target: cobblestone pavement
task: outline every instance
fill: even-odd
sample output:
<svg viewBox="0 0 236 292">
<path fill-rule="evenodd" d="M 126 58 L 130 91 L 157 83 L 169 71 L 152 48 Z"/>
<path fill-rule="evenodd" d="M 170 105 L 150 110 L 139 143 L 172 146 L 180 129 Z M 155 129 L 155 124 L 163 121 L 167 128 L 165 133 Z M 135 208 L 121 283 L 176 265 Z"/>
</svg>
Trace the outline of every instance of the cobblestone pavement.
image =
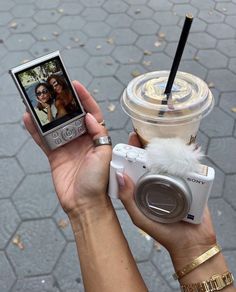
<svg viewBox="0 0 236 292">
<path fill-rule="evenodd" d="M 216 177 L 209 204 L 211 209 L 219 240 L 232 271 L 236 274 L 236 199 L 235 192 L 236 170 L 236 99 L 235 95 L 236 51 L 235 31 L 236 25 L 236 0 L 222 0 L 39 0 L 0 0 L 0 109 L 0 256 L 0 292 L 8 292 L 73 292 L 84 291 L 72 233 L 66 217 L 57 201 L 51 181 L 48 162 L 26 132 L 21 121 L 24 108 L 13 82 L 7 73 L 8 69 L 33 58 L 58 49 L 61 51 L 72 78 L 80 80 L 93 94 L 103 110 L 114 143 L 127 141 L 128 134 L 132 128 L 130 121 L 120 108 L 119 99 L 122 91 L 130 79 L 139 74 L 153 70 L 170 68 L 186 12 L 192 12 L 195 17 L 180 69 L 197 75 L 205 80 L 210 86 L 215 97 L 216 103 L 214 110 L 202 123 L 198 138 L 206 154 L 205 162 L 216 169 Z M 178 284 L 173 281 L 171 276 L 173 269 L 167 252 L 140 233 L 133 225 L 119 202 L 114 202 L 125 234 L 150 292 L 160 291 L 166 292 L 179 290 Z"/>
</svg>

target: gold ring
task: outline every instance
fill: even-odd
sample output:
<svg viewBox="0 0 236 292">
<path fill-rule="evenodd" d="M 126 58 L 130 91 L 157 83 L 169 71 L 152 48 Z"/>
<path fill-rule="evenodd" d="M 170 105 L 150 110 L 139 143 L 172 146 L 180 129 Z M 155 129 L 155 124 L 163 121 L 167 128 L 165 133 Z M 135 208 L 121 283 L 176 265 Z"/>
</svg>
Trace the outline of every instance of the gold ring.
<svg viewBox="0 0 236 292">
<path fill-rule="evenodd" d="M 100 125 L 105 127 L 105 120 L 101 121 L 103 122 L 99 122 Z"/>
</svg>

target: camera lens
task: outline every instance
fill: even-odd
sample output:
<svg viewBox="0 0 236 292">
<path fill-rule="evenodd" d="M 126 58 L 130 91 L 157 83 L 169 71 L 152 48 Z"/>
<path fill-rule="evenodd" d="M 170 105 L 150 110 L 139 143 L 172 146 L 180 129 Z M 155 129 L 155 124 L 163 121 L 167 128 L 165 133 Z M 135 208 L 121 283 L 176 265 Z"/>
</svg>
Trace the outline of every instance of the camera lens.
<svg viewBox="0 0 236 292">
<path fill-rule="evenodd" d="M 191 191 L 186 182 L 181 178 L 173 176 L 167 175 L 155 174 L 151 174 L 147 173 L 141 177 L 138 181 L 136 185 L 135 195 L 135 199 L 136 203 L 139 208 L 146 216 L 155 221 L 163 223 L 171 223 L 179 221 L 183 219 L 187 215 L 191 205 L 192 199 Z"/>
</svg>

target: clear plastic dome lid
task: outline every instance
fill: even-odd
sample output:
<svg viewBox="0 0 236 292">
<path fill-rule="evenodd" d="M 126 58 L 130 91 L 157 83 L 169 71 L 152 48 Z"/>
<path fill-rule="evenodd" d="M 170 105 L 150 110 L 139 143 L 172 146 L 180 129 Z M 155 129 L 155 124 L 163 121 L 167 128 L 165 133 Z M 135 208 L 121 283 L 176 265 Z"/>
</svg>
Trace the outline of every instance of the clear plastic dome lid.
<svg viewBox="0 0 236 292">
<path fill-rule="evenodd" d="M 194 119 L 200 119 L 207 115 L 212 109 L 214 105 L 214 98 L 206 83 L 198 77 L 188 73 L 178 71 L 172 89 L 172 91 L 168 99 L 164 92 L 169 75 L 169 71 L 155 71 L 140 76 L 134 79 L 130 82 L 125 90 L 121 99 L 121 105 L 123 109 L 131 118 L 152 123 L 162 123 L 166 124 L 171 123 L 186 123 L 191 121 Z"/>
</svg>

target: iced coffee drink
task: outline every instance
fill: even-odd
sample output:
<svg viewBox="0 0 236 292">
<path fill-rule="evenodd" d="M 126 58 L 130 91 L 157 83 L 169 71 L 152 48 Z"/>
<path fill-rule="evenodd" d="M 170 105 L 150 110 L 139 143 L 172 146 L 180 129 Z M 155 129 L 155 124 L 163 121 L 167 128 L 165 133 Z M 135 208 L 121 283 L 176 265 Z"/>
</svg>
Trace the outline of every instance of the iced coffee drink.
<svg viewBox="0 0 236 292">
<path fill-rule="evenodd" d="M 144 146 L 149 143 L 151 139 L 156 137 L 161 138 L 174 138 L 178 137 L 184 140 L 188 144 L 194 142 L 198 131 L 201 119 L 207 115 L 212 109 L 214 105 L 214 98 L 206 83 L 199 78 L 191 74 L 183 72 L 178 72 L 175 78 L 171 93 L 168 98 L 164 93 L 170 71 L 156 71 L 144 74 L 132 80 L 124 91 L 121 100 L 121 105 L 124 111 L 131 117 L 134 128 Z"/>
</svg>

